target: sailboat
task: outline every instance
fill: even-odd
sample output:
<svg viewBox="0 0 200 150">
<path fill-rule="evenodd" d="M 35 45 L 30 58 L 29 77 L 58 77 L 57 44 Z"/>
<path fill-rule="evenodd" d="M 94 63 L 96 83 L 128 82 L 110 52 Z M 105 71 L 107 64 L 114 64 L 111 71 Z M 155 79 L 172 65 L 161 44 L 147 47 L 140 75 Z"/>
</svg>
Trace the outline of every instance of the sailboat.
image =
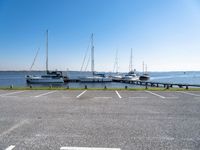
<svg viewBox="0 0 200 150">
<path fill-rule="evenodd" d="M 67 78 L 63 76 L 61 71 L 56 71 L 50 72 L 48 69 L 48 29 L 46 32 L 46 37 L 47 35 L 46 40 L 46 74 L 42 75 L 27 75 L 26 78 L 27 83 L 64 83 L 64 79 L 65 79 Z"/>
<path fill-rule="evenodd" d="M 139 78 L 139 80 L 144 81 L 151 79 L 150 78 L 149 74 L 147 72 L 147 65 L 145 65 L 145 71 L 144 68 L 144 61 L 142 65 L 143 65 L 143 76 L 142 74 Z"/>
<path fill-rule="evenodd" d="M 122 74 L 121 76 L 118 72 L 119 65 L 118 67 L 118 49 L 116 52 L 116 56 L 114 65 L 113 74 L 115 71 L 115 75 L 113 75 L 111 76 L 112 80 L 112 81 L 119 82 L 122 80 Z"/>
<path fill-rule="evenodd" d="M 105 76 L 105 74 L 101 73 L 95 73 L 94 68 L 94 51 L 93 38 L 93 34 L 91 34 L 91 69 L 92 75 L 90 76 L 81 77 L 79 78 L 80 82 L 111 82 L 112 80 L 112 79 Z"/>
<path fill-rule="evenodd" d="M 134 72 L 136 72 L 135 68 L 133 71 L 132 58 L 132 48 L 131 50 L 131 54 L 129 66 L 129 73 L 124 76 L 123 79 L 125 81 L 139 81 L 139 76 Z"/>
</svg>

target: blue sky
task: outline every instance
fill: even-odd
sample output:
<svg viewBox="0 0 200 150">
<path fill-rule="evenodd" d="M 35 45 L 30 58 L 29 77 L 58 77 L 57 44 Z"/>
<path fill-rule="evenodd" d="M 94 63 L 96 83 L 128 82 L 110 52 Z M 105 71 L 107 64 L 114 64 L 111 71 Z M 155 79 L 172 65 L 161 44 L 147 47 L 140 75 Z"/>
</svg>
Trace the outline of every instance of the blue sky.
<svg viewBox="0 0 200 150">
<path fill-rule="evenodd" d="M 38 47 L 40 50 L 37 59 L 33 68 L 35 70 L 45 70 L 45 30 L 49 29 L 49 68 L 52 70 L 58 69 L 59 70 L 80 70 L 83 59 L 89 42 L 90 34 L 94 32 L 95 60 L 95 71 L 113 71 L 116 49 L 118 49 L 119 65 L 119 71 L 123 72 L 129 69 L 130 50 L 133 48 L 133 65 L 138 71 L 142 71 L 142 60 L 148 65 L 148 70 L 153 71 L 177 71 L 200 70 L 200 0 L 0 0 L 0 70 L 28 70 L 32 63 Z"/>
</svg>

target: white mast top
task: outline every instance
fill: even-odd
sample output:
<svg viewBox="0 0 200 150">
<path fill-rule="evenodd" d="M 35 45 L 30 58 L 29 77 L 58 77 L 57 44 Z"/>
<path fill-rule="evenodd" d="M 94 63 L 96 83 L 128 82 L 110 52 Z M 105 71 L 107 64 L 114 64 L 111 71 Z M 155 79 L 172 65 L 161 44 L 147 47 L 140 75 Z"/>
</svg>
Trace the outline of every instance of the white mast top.
<svg viewBox="0 0 200 150">
<path fill-rule="evenodd" d="M 48 29 L 46 32 L 46 70 L 48 73 Z"/>
<path fill-rule="evenodd" d="M 94 74 L 94 51 L 93 38 L 93 32 L 91 35 L 91 69 L 93 76 Z"/>
</svg>

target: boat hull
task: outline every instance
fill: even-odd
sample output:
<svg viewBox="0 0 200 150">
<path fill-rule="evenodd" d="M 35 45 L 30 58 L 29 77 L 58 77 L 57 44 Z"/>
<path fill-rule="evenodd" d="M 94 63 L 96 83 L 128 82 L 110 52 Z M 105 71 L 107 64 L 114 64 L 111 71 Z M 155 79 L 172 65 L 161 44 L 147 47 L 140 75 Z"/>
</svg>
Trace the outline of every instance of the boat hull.
<svg viewBox="0 0 200 150">
<path fill-rule="evenodd" d="M 79 82 L 112 82 L 112 79 L 111 78 L 103 77 L 82 77 L 78 79 L 81 81 Z"/>
<path fill-rule="evenodd" d="M 63 78 L 49 78 L 35 77 L 27 76 L 29 77 L 26 77 L 27 84 L 28 83 L 39 83 L 37 84 L 44 83 L 64 83 L 64 82 Z"/>
</svg>

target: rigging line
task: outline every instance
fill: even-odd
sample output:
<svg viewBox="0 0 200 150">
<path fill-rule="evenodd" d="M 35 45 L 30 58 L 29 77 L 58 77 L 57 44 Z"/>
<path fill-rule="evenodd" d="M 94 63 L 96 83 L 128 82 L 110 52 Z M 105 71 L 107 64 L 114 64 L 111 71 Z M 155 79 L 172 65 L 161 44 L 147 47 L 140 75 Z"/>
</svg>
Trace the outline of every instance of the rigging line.
<svg viewBox="0 0 200 150">
<path fill-rule="evenodd" d="M 90 56 L 89 56 L 85 69 L 86 72 L 90 61 Z"/>
<path fill-rule="evenodd" d="M 84 57 L 80 71 L 82 71 L 86 60 L 86 56 L 87 57 L 90 45 L 90 41 L 89 44 L 88 44 L 86 52 Z"/>
<path fill-rule="evenodd" d="M 32 64 L 30 68 L 30 72 L 32 69 L 32 68 L 34 65 L 37 57 L 40 49 L 38 48 L 37 52 L 35 56 Z"/>
</svg>

